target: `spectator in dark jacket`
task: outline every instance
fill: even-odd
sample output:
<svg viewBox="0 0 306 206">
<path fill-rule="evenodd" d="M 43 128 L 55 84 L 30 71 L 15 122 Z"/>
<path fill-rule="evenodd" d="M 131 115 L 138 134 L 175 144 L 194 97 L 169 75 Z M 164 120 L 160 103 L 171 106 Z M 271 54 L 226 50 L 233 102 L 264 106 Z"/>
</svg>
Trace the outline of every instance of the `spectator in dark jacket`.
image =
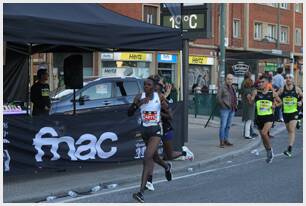
<svg viewBox="0 0 306 206">
<path fill-rule="evenodd" d="M 224 85 L 221 86 L 218 92 L 217 96 L 217 100 L 221 108 L 220 109 L 221 120 L 219 133 L 220 145 L 221 148 L 224 148 L 224 146 L 232 146 L 233 144 L 228 141 L 229 135 L 229 131 L 231 124 L 233 116 L 234 118 L 235 113 L 237 110 L 237 101 L 236 92 L 233 86 L 232 87 L 233 79 L 234 78 L 232 74 L 228 74 L 226 77 L 226 81 Z"/>
<path fill-rule="evenodd" d="M 47 84 L 48 78 L 48 74 L 46 69 L 39 69 L 37 73 L 38 80 L 32 85 L 31 89 L 31 93 L 30 98 L 31 96 L 31 101 L 33 104 L 33 110 L 32 115 L 37 115 L 48 114 L 50 107 L 50 102 L 49 93 L 50 91 L 48 83 Z"/>
</svg>

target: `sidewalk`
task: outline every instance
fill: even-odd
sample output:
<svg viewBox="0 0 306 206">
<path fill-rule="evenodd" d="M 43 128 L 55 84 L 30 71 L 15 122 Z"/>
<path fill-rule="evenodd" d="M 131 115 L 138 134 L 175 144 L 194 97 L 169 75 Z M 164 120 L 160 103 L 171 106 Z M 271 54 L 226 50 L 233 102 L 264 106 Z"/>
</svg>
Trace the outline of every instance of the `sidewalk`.
<svg viewBox="0 0 306 206">
<path fill-rule="evenodd" d="M 4 179 L 4 202 L 38 202 L 46 200 L 46 196 L 55 195 L 61 197 L 67 196 L 68 191 L 72 190 L 81 193 L 86 193 L 93 187 L 99 185 L 106 188 L 106 185 L 115 183 L 120 187 L 126 184 L 140 184 L 140 177 L 142 169 L 142 161 L 133 161 L 124 163 L 102 164 L 97 168 L 87 167 L 89 168 L 79 168 L 62 172 L 47 173 L 41 172 L 26 176 L 6 176 Z M 230 140 L 234 145 L 233 147 L 219 148 L 218 131 L 218 121 L 217 116 L 206 129 L 203 125 L 207 122 L 208 117 L 203 116 L 199 116 L 195 119 L 192 115 L 189 118 L 189 142 L 185 145 L 192 150 L 195 155 L 195 161 L 173 161 L 173 176 L 180 172 L 187 171 L 187 168 L 204 169 L 206 165 L 223 159 L 228 157 L 232 157 L 244 152 L 250 151 L 254 148 L 259 146 L 261 142 L 259 137 L 253 140 L 247 140 L 242 137 L 241 124 L 241 117 L 235 117 L 233 121 L 233 126 L 231 129 L 231 135 Z M 155 164 L 154 179 L 164 178 L 164 170 Z"/>
</svg>

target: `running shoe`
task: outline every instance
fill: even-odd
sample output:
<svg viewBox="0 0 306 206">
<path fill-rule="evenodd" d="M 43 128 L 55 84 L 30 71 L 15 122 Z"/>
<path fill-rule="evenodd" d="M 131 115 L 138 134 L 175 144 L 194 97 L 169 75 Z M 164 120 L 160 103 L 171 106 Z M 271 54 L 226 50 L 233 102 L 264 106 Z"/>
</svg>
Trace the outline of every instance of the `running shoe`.
<svg viewBox="0 0 306 206">
<path fill-rule="evenodd" d="M 142 203 L 144 203 L 144 198 L 142 193 L 140 192 L 136 192 L 138 193 L 133 193 L 133 198 L 139 202 Z"/>
<path fill-rule="evenodd" d="M 190 160 L 191 161 L 195 160 L 194 159 L 194 155 L 192 151 L 191 153 L 191 151 L 188 147 L 184 146 L 183 145 L 182 150 L 186 152 L 187 156 L 186 154 L 186 159 Z"/>
<path fill-rule="evenodd" d="M 149 182 L 148 180 L 145 187 L 147 188 L 145 189 L 148 189 L 150 191 L 154 191 L 155 189 L 153 185 L 153 183 Z"/>
<path fill-rule="evenodd" d="M 178 161 L 182 161 L 186 160 L 186 157 L 185 156 L 182 156 L 178 157 L 172 160 Z"/>
<path fill-rule="evenodd" d="M 167 164 L 168 164 L 168 169 L 165 169 L 165 176 L 168 181 L 171 181 L 172 179 L 172 172 L 171 174 L 172 165 L 169 161 Z"/>
<path fill-rule="evenodd" d="M 256 133 L 254 133 L 250 135 L 254 138 L 259 136 L 258 135 L 257 133 Z"/>
<path fill-rule="evenodd" d="M 301 125 L 301 121 L 299 120 L 298 119 L 296 126 L 297 129 L 300 129 Z"/>
<path fill-rule="evenodd" d="M 292 153 L 287 150 L 283 152 L 283 154 L 289 157 L 292 157 Z"/>
<path fill-rule="evenodd" d="M 248 139 L 254 139 L 255 137 L 246 136 L 243 138 Z"/>
<path fill-rule="evenodd" d="M 268 150 L 267 153 L 267 157 L 266 162 L 268 163 L 272 163 L 274 156 L 272 148 L 270 149 L 272 150 Z"/>
</svg>

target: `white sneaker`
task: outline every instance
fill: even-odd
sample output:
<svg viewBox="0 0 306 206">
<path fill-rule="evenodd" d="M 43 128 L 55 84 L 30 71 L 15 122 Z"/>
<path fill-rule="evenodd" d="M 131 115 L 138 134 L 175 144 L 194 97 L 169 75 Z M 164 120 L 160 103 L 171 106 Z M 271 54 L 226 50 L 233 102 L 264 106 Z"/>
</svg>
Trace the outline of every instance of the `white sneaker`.
<svg viewBox="0 0 306 206">
<path fill-rule="evenodd" d="M 147 189 L 151 191 L 154 191 L 155 190 L 153 184 L 153 183 L 147 181 L 146 186 Z"/>
<path fill-rule="evenodd" d="M 186 152 L 187 156 L 186 154 L 186 159 L 193 161 L 194 159 L 194 155 L 191 151 L 190 149 L 185 146 L 184 147 L 183 145 L 182 150 Z"/>
<path fill-rule="evenodd" d="M 182 161 L 186 160 L 186 157 L 185 156 L 182 156 L 178 157 L 172 160 L 178 161 Z"/>
</svg>

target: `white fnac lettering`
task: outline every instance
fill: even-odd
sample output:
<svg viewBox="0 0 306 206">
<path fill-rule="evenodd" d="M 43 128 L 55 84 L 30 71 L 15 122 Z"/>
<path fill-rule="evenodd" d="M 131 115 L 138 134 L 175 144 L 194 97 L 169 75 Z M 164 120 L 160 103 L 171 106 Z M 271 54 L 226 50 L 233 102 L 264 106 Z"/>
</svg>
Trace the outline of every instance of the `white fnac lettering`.
<svg viewBox="0 0 306 206">
<path fill-rule="evenodd" d="M 59 143 L 66 143 L 69 148 L 68 155 L 72 161 L 83 160 L 96 159 L 96 155 L 102 159 L 106 159 L 111 157 L 117 153 L 117 147 L 111 147 L 109 151 L 104 151 L 101 146 L 105 140 L 110 140 L 114 142 L 118 140 L 118 138 L 116 134 L 112 132 L 106 132 L 101 135 L 99 139 L 98 139 L 92 134 L 87 133 L 80 136 L 80 137 L 75 143 L 75 139 L 73 137 L 69 136 L 58 137 L 57 132 L 51 127 L 42 127 L 39 131 L 35 136 L 33 140 L 33 144 L 37 152 L 35 158 L 37 162 L 43 162 L 42 158 L 45 154 L 43 150 L 42 151 L 42 146 L 51 146 L 50 150 L 53 156 L 51 159 L 53 161 L 60 159 L 60 155 L 58 153 Z M 53 137 L 42 137 L 48 134 Z M 90 142 L 87 144 L 82 144 L 86 141 Z M 83 153 L 87 151 L 86 155 Z"/>
</svg>

